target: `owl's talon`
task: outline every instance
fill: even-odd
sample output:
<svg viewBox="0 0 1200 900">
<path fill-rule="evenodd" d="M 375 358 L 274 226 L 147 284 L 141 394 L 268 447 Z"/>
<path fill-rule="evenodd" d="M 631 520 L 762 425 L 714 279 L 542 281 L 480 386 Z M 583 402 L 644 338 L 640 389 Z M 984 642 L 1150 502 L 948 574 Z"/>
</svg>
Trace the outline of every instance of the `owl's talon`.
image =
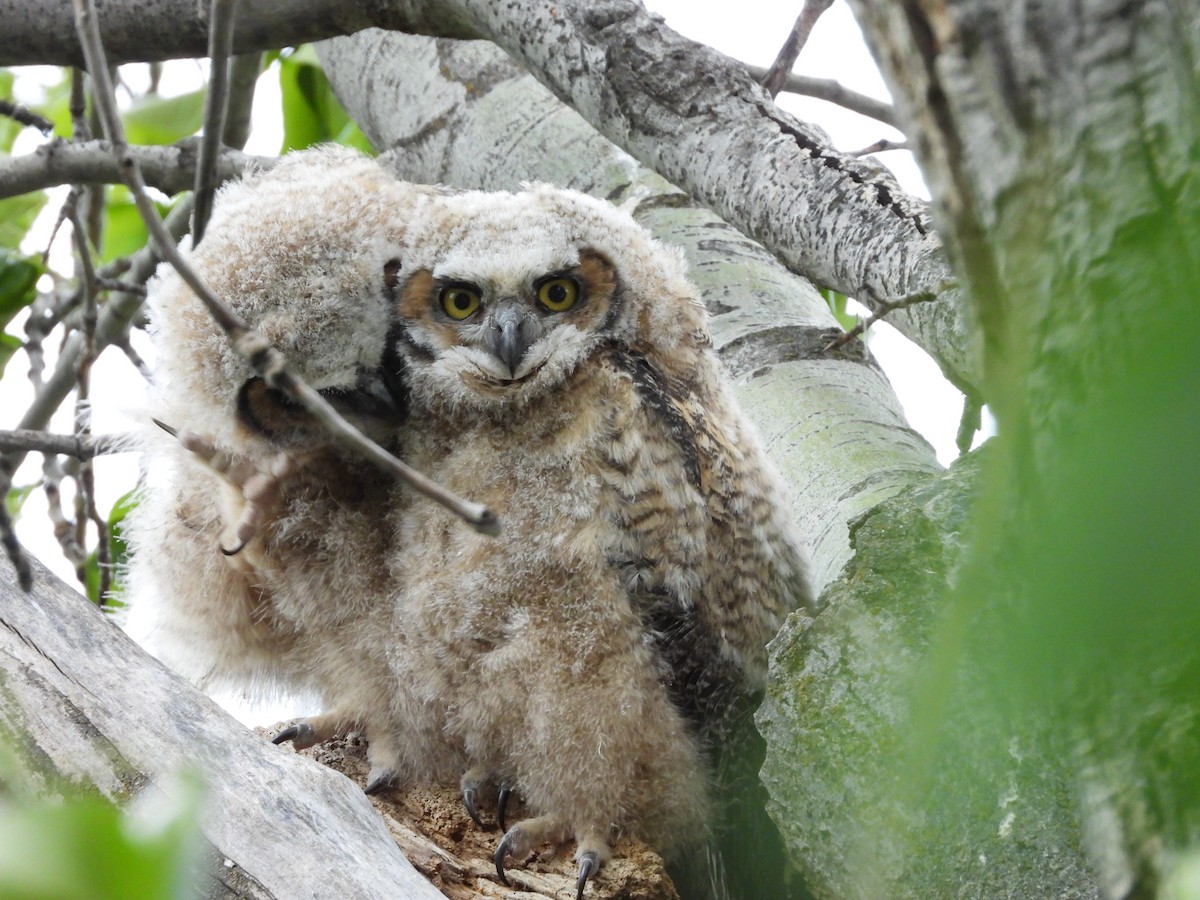
<svg viewBox="0 0 1200 900">
<path fill-rule="evenodd" d="M 501 882 L 506 886 L 511 886 L 505 873 L 504 862 L 507 856 L 514 853 L 515 845 L 522 836 L 515 827 L 512 831 L 506 832 L 496 848 L 494 859 L 497 874 Z"/>
<path fill-rule="evenodd" d="M 248 541 L 242 541 L 239 544 L 232 548 L 227 548 L 222 545 L 218 545 L 221 553 L 225 556 L 228 557 L 236 556 L 244 550 L 247 545 Z"/>
<path fill-rule="evenodd" d="M 304 749 L 320 742 L 321 738 L 312 724 L 307 722 L 298 722 L 280 731 L 271 741 L 275 746 L 290 741 L 297 750 Z"/>
<path fill-rule="evenodd" d="M 364 788 L 364 793 L 368 795 L 373 795 L 379 793 L 389 787 L 393 786 L 396 782 L 396 773 L 390 769 L 378 769 L 373 767 L 368 774 L 367 782 Z"/>
<path fill-rule="evenodd" d="M 511 784 L 506 783 L 502 783 L 498 791 L 497 804 L 497 818 L 500 830 L 507 833 L 506 820 L 506 809 L 509 798 L 512 792 Z"/>
<path fill-rule="evenodd" d="M 474 787 L 464 787 L 462 791 L 462 798 L 468 814 L 477 827 L 481 830 L 485 828 L 478 814 L 476 806 L 477 789 Z"/>
<path fill-rule="evenodd" d="M 595 874 L 600 869 L 600 861 L 597 852 L 593 850 L 583 851 L 579 858 L 576 900 L 582 900 L 584 890 L 589 877 Z"/>
</svg>

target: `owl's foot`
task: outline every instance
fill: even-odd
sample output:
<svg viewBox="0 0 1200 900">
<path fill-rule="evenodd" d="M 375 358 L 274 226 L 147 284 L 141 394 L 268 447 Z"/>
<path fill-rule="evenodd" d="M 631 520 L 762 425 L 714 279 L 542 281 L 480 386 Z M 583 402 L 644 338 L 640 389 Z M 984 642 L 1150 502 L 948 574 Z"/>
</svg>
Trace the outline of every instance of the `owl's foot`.
<svg viewBox="0 0 1200 900">
<path fill-rule="evenodd" d="M 510 884 L 505 873 L 505 862 L 509 857 L 522 858 L 528 855 L 535 846 L 541 843 L 563 844 L 572 830 L 555 819 L 543 816 L 521 821 L 507 831 L 497 847 L 494 858 L 498 877 L 506 886 Z M 606 840 L 594 834 L 577 836 L 577 848 L 575 858 L 578 863 L 576 887 L 576 900 L 581 900 L 587 882 L 611 856 L 611 849 Z"/>
<path fill-rule="evenodd" d="M 363 790 L 366 795 L 373 795 L 397 784 L 400 780 L 394 769 L 372 765 L 367 776 L 366 783 Z"/>
<path fill-rule="evenodd" d="M 479 767 L 473 767 L 462 776 L 460 783 L 463 801 L 469 816 L 480 829 L 486 829 L 478 814 L 477 801 L 480 793 L 485 787 L 495 783 L 494 777 Z M 497 784 L 497 819 L 501 831 L 506 831 L 505 818 L 506 806 L 512 791 L 511 779 L 501 778 Z"/>
<path fill-rule="evenodd" d="M 352 728 L 343 717 L 332 715 L 322 715 L 308 719 L 300 720 L 285 728 L 272 738 L 272 743 L 278 745 L 289 741 L 296 750 L 302 750 L 346 733 Z"/>
<path fill-rule="evenodd" d="M 183 447 L 199 459 L 227 484 L 233 500 L 226 504 L 225 529 L 220 542 L 220 550 L 227 557 L 237 556 L 253 541 L 268 518 L 280 503 L 283 483 L 310 458 L 311 454 L 294 451 L 278 451 L 259 461 L 241 458 L 220 449 L 208 438 L 188 431 L 179 431 L 155 419 L 156 424 L 178 439 Z"/>
</svg>

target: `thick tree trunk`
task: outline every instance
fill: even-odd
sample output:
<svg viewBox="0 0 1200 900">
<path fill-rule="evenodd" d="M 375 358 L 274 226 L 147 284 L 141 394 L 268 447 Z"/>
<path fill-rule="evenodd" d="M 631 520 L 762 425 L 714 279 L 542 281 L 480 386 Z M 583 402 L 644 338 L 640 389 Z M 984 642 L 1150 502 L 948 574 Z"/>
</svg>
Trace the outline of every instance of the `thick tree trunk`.
<svg viewBox="0 0 1200 900">
<path fill-rule="evenodd" d="M 779 736 L 766 768 L 793 848 L 820 893 L 831 896 L 1174 896 L 1194 870 L 1200 821 L 1200 722 L 1198 638 L 1200 499 L 1194 469 L 1200 446 L 1194 414 L 1200 381 L 1200 272 L 1193 249 L 1200 238 L 1199 8 L 1167 0 L 1057 4 L 964 0 L 947 3 L 852 0 L 890 84 L 934 195 L 936 218 L 971 296 L 985 345 L 985 393 L 999 416 L 1000 437 L 986 459 L 980 489 L 948 484 L 945 499 L 915 491 L 918 507 L 903 513 L 903 496 L 864 521 L 856 531 L 859 553 L 826 609 L 810 621 L 794 621 L 775 645 L 776 680 L 761 724 Z M 879 535 L 902 528 L 920 540 L 893 560 L 879 554 Z M 971 523 L 946 511 L 955 493 L 976 498 Z M 897 559 L 920 578 L 912 587 L 894 572 Z M 963 532 L 972 536 L 964 557 L 957 545 Z"/>
</svg>

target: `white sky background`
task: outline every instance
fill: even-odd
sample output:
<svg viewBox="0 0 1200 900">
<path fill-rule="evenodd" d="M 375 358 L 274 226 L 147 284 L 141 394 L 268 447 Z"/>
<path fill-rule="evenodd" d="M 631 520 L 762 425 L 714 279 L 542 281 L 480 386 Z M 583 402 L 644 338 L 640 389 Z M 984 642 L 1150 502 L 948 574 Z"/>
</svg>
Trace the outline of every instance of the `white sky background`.
<svg viewBox="0 0 1200 900">
<path fill-rule="evenodd" d="M 770 66 L 802 6 L 802 0 L 742 0 L 735 7 L 692 0 L 648 0 L 647 7 L 663 15 L 672 29 L 746 63 Z M 957 457 L 954 440 L 962 404 L 961 395 L 942 378 L 933 360 L 883 322 L 873 327 L 867 340 L 893 383 L 913 427 L 929 439 L 944 464 Z M 799 74 L 836 79 L 846 87 L 886 100 L 889 96 L 844 0 L 839 0 L 820 19 L 794 70 Z M 127 411 L 137 407 L 142 389 L 141 379 L 114 348 L 101 355 L 93 371 L 93 430 L 97 433 L 125 432 L 132 427 Z M 903 136 L 887 126 L 821 101 L 780 93 L 776 103 L 799 118 L 823 127 L 838 148 L 851 152 L 884 138 L 898 140 Z M 22 543 L 71 584 L 77 584 L 50 531 L 44 498 L 40 491 L 32 494 L 17 524 Z M 254 126 L 246 151 L 266 155 L 276 155 L 282 139 L 277 73 L 272 69 L 261 78 L 256 92 Z M 96 479 L 99 508 L 103 514 L 137 481 L 137 459 L 131 454 L 97 459 Z M 0 386 L 0 427 L 13 428 L 31 398 L 31 387 L 21 375 L 28 363 L 23 354 L 15 355 Z M 193 90 L 204 76 L 207 66 L 194 60 L 169 63 L 160 89 L 166 96 Z M 902 151 L 881 154 L 878 159 L 892 169 L 905 189 L 922 197 L 928 194 L 910 154 Z M 57 194 L 48 202 L 27 252 L 42 252 L 63 195 Z M 17 486 L 37 480 L 41 474 L 41 456 L 32 453 L 13 481 Z M 13 152 L 18 155 L 30 152 L 43 140 L 33 129 L 26 129 Z M 146 66 L 123 67 L 121 76 L 135 88 L 144 85 Z M 65 433 L 71 431 L 71 405 L 66 403 L 52 424 L 52 430 Z M 65 227 L 54 242 L 55 260 L 69 258 L 70 240 Z M 32 103 L 40 97 L 33 80 L 23 85 L 18 79 L 17 100 Z M 152 353 L 143 334 L 134 334 L 134 346 L 153 365 Z M 47 345 L 47 367 L 53 367 L 54 347 Z M 64 497 L 65 508 L 71 510 L 70 494 Z M 20 334 L 21 319 L 10 330 Z M 59 263 L 58 269 L 69 271 L 69 263 Z M 46 77 L 57 80 L 56 70 Z"/>
</svg>

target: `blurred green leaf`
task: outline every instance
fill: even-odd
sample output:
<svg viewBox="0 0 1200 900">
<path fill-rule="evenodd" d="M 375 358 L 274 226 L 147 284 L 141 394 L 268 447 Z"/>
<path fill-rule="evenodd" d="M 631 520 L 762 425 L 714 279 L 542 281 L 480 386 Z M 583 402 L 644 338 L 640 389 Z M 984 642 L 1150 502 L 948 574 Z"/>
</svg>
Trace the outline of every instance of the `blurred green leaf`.
<svg viewBox="0 0 1200 900">
<path fill-rule="evenodd" d="M 127 188 L 123 185 L 115 185 L 110 187 L 105 209 L 103 246 L 100 259 L 106 263 L 115 259 L 131 255 L 145 246 L 148 237 L 145 225 Z M 160 215 L 165 216 L 175 204 L 166 204 L 156 203 Z"/>
<path fill-rule="evenodd" d="M 12 335 L 0 332 L 0 377 L 2 377 L 7 363 L 12 357 L 23 345 L 22 341 L 18 338 Z"/>
<path fill-rule="evenodd" d="M 69 70 L 64 68 L 62 81 L 46 89 L 42 103 L 36 108 L 54 124 L 54 134 L 66 137 L 72 135 L 73 131 L 70 112 L 71 78 Z"/>
<path fill-rule="evenodd" d="M 25 237 L 30 227 L 47 200 L 47 195 L 43 190 L 29 193 L 0 200 L 0 247 L 14 249 L 18 248 Z"/>
<path fill-rule="evenodd" d="M 42 482 L 38 481 L 31 484 L 10 488 L 5 497 L 6 509 L 11 520 L 15 521 L 19 518 L 25 502 L 32 493 L 40 486 Z"/>
<path fill-rule="evenodd" d="M 123 115 L 127 140 L 132 144 L 171 144 L 198 131 L 202 125 L 205 94 L 203 89 L 164 99 L 156 95 L 139 98 Z"/>
<path fill-rule="evenodd" d="M 10 154 L 14 141 L 23 128 L 19 123 L 7 117 L 0 117 L 0 151 Z M 0 97 L 7 98 L 13 98 L 13 87 L 15 80 L 14 74 L 9 69 L 0 69 Z"/>
<path fill-rule="evenodd" d="M 281 95 L 284 129 L 284 137 L 281 154 L 325 142 L 337 142 L 373 154 L 374 148 L 350 118 L 335 96 L 311 46 L 304 45 L 292 53 L 279 58 Z"/>
<path fill-rule="evenodd" d="M 849 331 L 858 325 L 859 321 L 857 317 L 847 312 L 847 296 L 831 289 L 822 289 L 821 293 L 837 320 L 844 330 Z"/>
<path fill-rule="evenodd" d="M 44 271 L 40 258 L 21 256 L 6 248 L 0 246 L 0 329 L 8 324 L 15 315 L 31 303 L 37 296 L 36 283 Z"/>
<path fill-rule="evenodd" d="M 0 806 L 0 895 L 9 900 L 168 900 L 183 896 L 199 834 L 196 824 L 201 794 L 198 783 L 188 783 L 178 792 L 178 799 L 154 798 L 159 808 L 125 813 L 101 797 L 84 797 L 56 805 L 7 802 Z"/>
<path fill-rule="evenodd" d="M 138 494 L 136 488 L 126 493 L 115 502 L 108 516 L 108 530 L 109 562 L 111 569 L 110 591 L 107 597 L 103 598 L 105 608 L 111 610 L 124 606 L 117 591 L 119 574 L 127 560 L 128 554 L 127 544 L 123 534 L 123 523 L 127 515 L 137 506 Z M 89 558 L 87 571 L 88 583 L 88 596 L 94 603 L 100 604 L 98 556 L 94 551 Z"/>
</svg>

